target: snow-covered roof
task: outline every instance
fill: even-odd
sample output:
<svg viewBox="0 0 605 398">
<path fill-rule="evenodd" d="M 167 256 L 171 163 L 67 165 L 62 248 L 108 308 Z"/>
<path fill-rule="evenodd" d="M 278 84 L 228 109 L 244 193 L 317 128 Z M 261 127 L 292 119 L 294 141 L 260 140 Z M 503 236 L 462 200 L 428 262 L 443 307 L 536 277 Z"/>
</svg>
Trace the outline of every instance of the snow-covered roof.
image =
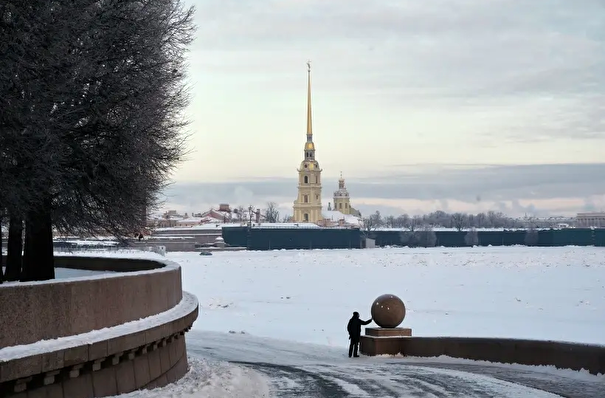
<svg viewBox="0 0 605 398">
<path fill-rule="evenodd" d="M 181 219 L 177 221 L 177 225 L 180 224 L 187 224 L 196 223 L 198 224 L 202 222 L 204 218 L 200 217 L 189 217 L 187 218 Z"/>
<path fill-rule="evenodd" d="M 335 210 L 323 210 L 322 215 L 324 219 L 335 221 L 335 222 L 344 219 L 345 224 L 356 225 L 361 225 L 361 219 L 356 216 L 348 214 L 343 214 L 342 212 Z"/>
<path fill-rule="evenodd" d="M 304 223 L 300 222 L 302 223 L 261 223 L 259 224 L 253 223 L 253 227 L 264 228 L 301 228 L 301 229 L 305 228 L 309 229 L 316 228 L 320 228 L 320 226 L 316 224 L 310 223 Z"/>
<path fill-rule="evenodd" d="M 165 231 L 190 230 L 220 230 L 223 226 L 229 224 L 208 223 L 206 224 L 202 224 L 191 226 L 168 227 L 155 228 L 154 231 Z M 241 224 L 235 224 L 235 226 L 239 226 Z"/>
</svg>

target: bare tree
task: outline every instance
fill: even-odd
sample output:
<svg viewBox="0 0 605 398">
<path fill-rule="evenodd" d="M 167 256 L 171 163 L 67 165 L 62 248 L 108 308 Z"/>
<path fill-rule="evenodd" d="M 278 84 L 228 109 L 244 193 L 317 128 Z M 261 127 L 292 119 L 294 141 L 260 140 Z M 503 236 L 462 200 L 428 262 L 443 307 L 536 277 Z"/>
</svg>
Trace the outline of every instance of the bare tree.
<svg viewBox="0 0 605 398">
<path fill-rule="evenodd" d="M 236 218 L 238 222 L 243 222 L 244 220 L 245 211 L 244 207 L 240 205 L 235 209 L 236 217 L 238 218 Z"/>
<path fill-rule="evenodd" d="M 287 223 L 291 221 L 292 217 L 292 216 L 288 214 L 284 214 L 281 219 L 282 224 L 283 223 Z"/>
<path fill-rule="evenodd" d="M 279 222 L 279 217 L 280 215 L 278 210 L 277 209 L 277 204 L 274 202 L 267 202 L 267 207 L 264 212 L 265 221 L 269 223 L 275 223 Z"/>
<path fill-rule="evenodd" d="M 0 209 L 0 283 L 1 285 L 4 281 L 4 276 L 2 260 L 2 246 L 1 244 L 4 237 L 3 231 L 4 229 L 4 218 L 5 214 L 3 209 L 1 207 Z"/>
<path fill-rule="evenodd" d="M 524 227 L 523 221 L 508 217 L 500 212 L 479 213 L 475 215 L 457 212 L 459 213 L 449 214 L 442 211 L 436 211 L 422 216 L 418 215 L 411 217 L 406 214 L 401 215 L 397 217 L 388 216 L 384 218 L 385 223 L 388 227 L 399 228 L 403 227 L 413 232 L 421 225 L 439 226 L 448 228 L 453 227 L 460 231 L 466 228 L 471 227 L 481 228 L 486 227 L 505 228 Z"/>
<path fill-rule="evenodd" d="M 404 214 L 397 217 L 396 216 L 395 222 L 395 226 L 398 228 L 406 228 L 409 223 L 409 216 L 406 214 Z"/>
<path fill-rule="evenodd" d="M 407 228 L 410 232 L 414 232 L 417 228 L 423 224 L 422 217 L 417 215 L 412 216 L 414 217 L 408 218 L 408 223 Z"/>
<path fill-rule="evenodd" d="M 376 211 L 376 212 L 368 217 L 363 219 L 363 229 L 368 232 L 373 231 L 380 227 L 384 225 L 384 222 L 379 211 Z"/>
<path fill-rule="evenodd" d="M 456 228 L 458 232 L 459 231 L 462 231 L 465 227 L 467 225 L 468 219 L 466 215 L 462 213 L 455 213 L 451 215 L 452 226 Z"/>
</svg>

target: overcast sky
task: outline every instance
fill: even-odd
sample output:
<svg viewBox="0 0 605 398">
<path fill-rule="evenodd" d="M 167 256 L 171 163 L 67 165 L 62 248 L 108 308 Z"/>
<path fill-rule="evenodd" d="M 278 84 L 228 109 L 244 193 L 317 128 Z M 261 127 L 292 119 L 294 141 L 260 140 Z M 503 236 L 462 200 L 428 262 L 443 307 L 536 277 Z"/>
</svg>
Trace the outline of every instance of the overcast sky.
<svg viewBox="0 0 605 398">
<path fill-rule="evenodd" d="M 605 34 L 605 3 L 601 0 L 378 0 L 371 2 L 356 0 L 185 0 L 196 7 L 197 37 L 190 52 L 190 155 L 174 175 L 174 184 L 167 192 L 166 207 L 187 211 L 203 211 L 220 203 L 263 206 L 269 200 L 278 202 L 287 214 L 296 196 L 297 168 L 302 159 L 306 128 L 306 60 L 312 63 L 314 141 L 324 177 L 323 201 L 330 202 L 340 171 L 345 176 L 354 206 L 367 213 L 376 209 L 389 214 L 418 213 L 436 210 L 477 212 L 492 209 L 513 214 L 570 214 L 586 210 L 605 210 Z"/>
</svg>

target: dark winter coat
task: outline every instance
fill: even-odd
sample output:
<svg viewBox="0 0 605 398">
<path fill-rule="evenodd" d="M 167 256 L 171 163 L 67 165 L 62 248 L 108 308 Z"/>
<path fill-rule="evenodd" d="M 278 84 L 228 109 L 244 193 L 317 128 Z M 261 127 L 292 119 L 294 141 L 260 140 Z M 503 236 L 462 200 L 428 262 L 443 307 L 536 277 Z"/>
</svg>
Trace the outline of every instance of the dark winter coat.
<svg viewBox="0 0 605 398">
<path fill-rule="evenodd" d="M 370 319 L 366 321 L 361 320 L 359 317 L 353 316 L 349 321 L 347 326 L 347 330 L 349 334 L 350 339 L 355 340 L 359 340 L 361 333 L 361 326 L 363 325 L 367 325 L 373 320 L 371 319 Z"/>
</svg>

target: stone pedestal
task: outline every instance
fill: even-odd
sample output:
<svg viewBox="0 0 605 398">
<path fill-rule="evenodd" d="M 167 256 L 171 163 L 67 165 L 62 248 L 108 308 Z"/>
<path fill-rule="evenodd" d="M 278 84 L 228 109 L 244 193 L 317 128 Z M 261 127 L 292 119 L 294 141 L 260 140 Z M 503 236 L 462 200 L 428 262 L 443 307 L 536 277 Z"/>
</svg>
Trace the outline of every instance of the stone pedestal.
<svg viewBox="0 0 605 398">
<path fill-rule="evenodd" d="M 403 352 L 403 342 L 412 336 L 412 330 L 409 328 L 365 328 L 365 336 L 361 336 L 360 343 L 360 352 L 365 355 L 371 356 L 382 355 L 396 355 Z"/>
<path fill-rule="evenodd" d="M 380 337 L 403 336 L 409 337 L 412 336 L 412 330 L 409 328 L 402 328 L 398 327 L 394 328 L 382 328 L 365 328 L 365 332 L 366 336 Z"/>
</svg>

